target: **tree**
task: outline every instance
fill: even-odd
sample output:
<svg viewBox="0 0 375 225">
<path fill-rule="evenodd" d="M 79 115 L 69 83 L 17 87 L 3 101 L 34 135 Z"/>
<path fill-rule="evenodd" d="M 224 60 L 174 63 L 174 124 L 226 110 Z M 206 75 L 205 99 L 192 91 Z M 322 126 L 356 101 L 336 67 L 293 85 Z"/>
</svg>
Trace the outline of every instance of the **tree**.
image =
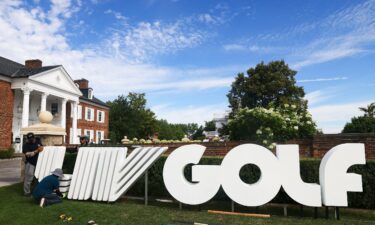
<svg viewBox="0 0 375 225">
<path fill-rule="evenodd" d="M 285 104 L 284 106 L 276 109 L 272 108 L 268 109 L 261 107 L 250 109 L 247 108 L 239 110 L 237 114 L 228 122 L 228 127 L 231 140 L 241 140 L 254 141 L 269 148 L 274 148 L 274 142 L 282 142 L 290 139 L 311 137 L 316 131 L 316 126 L 312 119 L 310 114 L 306 111 L 296 112 L 296 106 Z"/>
<path fill-rule="evenodd" d="M 351 122 L 350 122 L 345 125 L 343 130 L 342 133 L 374 133 L 375 131 L 375 118 L 373 117 L 365 116 L 361 116 L 359 117 L 355 117 L 351 119 Z"/>
<path fill-rule="evenodd" d="M 303 98 L 305 94 L 303 88 L 296 85 L 295 76 L 297 72 L 290 69 L 288 65 L 282 60 L 280 61 L 273 61 L 267 64 L 261 63 L 252 68 L 248 69 L 246 77 L 243 73 L 239 73 L 232 84 L 231 89 L 227 95 L 229 101 L 229 105 L 232 110 L 231 117 L 241 108 L 253 108 L 258 107 L 269 108 L 269 104 L 273 104 L 273 107 L 278 107 L 285 104 L 292 104 L 298 106 L 305 106 L 306 102 Z"/>
<path fill-rule="evenodd" d="M 374 118 L 375 112 L 375 103 L 370 103 L 372 104 L 367 105 L 367 107 L 359 107 L 360 110 L 364 112 L 363 116 L 356 117 L 352 117 L 351 122 L 346 123 L 343 130 L 342 129 L 342 133 L 374 133 L 375 131 L 375 116 Z"/>
<path fill-rule="evenodd" d="M 216 126 L 215 121 L 211 120 L 213 121 L 205 121 L 205 124 L 204 131 L 214 131 L 216 130 Z"/>
<path fill-rule="evenodd" d="M 203 135 L 204 129 L 204 127 L 203 126 L 199 126 L 198 128 L 192 136 L 192 139 L 195 140 L 203 140 L 205 137 L 204 133 Z"/>
<path fill-rule="evenodd" d="M 370 117 L 374 117 L 375 113 L 375 103 L 370 103 L 372 104 L 367 105 L 367 107 L 360 107 L 359 109 L 365 113 L 364 117 L 365 116 Z"/>
<path fill-rule="evenodd" d="M 186 134 L 187 136 L 187 125 L 183 124 L 171 124 L 169 123 L 165 120 L 158 120 L 157 123 L 157 127 L 158 135 L 159 139 L 170 140 L 181 140 Z"/>
<path fill-rule="evenodd" d="M 124 95 L 118 96 L 118 98 L 112 101 L 106 102 L 110 106 L 109 119 L 109 123 L 110 137 L 113 142 L 118 142 L 125 136 L 131 139 L 135 137 L 138 138 L 143 138 L 145 139 L 153 135 L 156 130 L 156 120 L 155 115 L 150 109 L 146 108 L 146 103 L 145 94 L 130 93 L 125 97 Z"/>
</svg>

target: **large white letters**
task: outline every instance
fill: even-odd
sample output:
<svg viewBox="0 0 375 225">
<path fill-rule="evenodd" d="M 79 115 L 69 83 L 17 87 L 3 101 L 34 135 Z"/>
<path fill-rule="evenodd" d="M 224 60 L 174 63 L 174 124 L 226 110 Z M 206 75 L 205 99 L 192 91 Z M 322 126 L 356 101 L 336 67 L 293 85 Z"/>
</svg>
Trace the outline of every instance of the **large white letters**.
<svg viewBox="0 0 375 225">
<path fill-rule="evenodd" d="M 347 195 L 347 191 L 356 192 L 362 192 L 362 179 L 361 175 L 355 174 L 348 174 L 347 171 L 352 165 L 359 164 L 366 164 L 365 155 L 365 151 L 364 144 L 342 144 L 332 148 L 323 158 L 319 170 L 320 182 L 323 187 L 322 191 L 323 203 L 327 206 L 348 206 Z"/>
<path fill-rule="evenodd" d="M 277 145 L 276 150 L 276 155 L 279 160 L 280 164 L 280 170 L 282 178 L 282 185 L 284 189 L 292 199 L 301 204 L 308 206 L 317 207 L 321 206 L 321 195 L 320 186 L 317 184 L 312 184 L 304 183 L 300 177 L 299 154 L 299 150 L 298 145 Z"/>
<path fill-rule="evenodd" d="M 168 158 L 164 166 L 163 172 L 163 176 L 166 187 L 170 194 L 180 201 L 187 204 L 194 205 L 201 204 L 211 199 L 217 192 L 220 187 L 220 167 L 218 166 L 198 165 L 192 166 L 192 181 L 199 183 L 192 183 L 186 180 L 184 173 L 185 167 L 190 164 L 198 164 L 205 150 L 204 146 L 193 144 L 195 145 L 186 145 L 178 148 L 178 150 L 173 151 Z"/>
<path fill-rule="evenodd" d="M 277 194 L 280 188 L 281 184 L 278 162 L 272 152 L 261 146 L 253 144 L 243 144 L 232 149 L 223 160 L 221 165 L 222 181 L 221 179 L 222 186 L 226 194 L 234 201 L 242 205 L 249 206 L 257 206 L 265 204 L 274 198 Z M 239 175 L 241 168 L 247 164 L 253 164 L 259 167 L 261 174 L 260 180 L 253 184 L 247 184 L 242 181 Z"/>
<path fill-rule="evenodd" d="M 204 146 L 194 144 L 182 146 L 171 153 L 165 163 L 163 172 L 165 187 L 174 198 L 183 203 L 193 205 L 201 204 L 213 198 L 221 186 L 229 197 L 234 201 L 245 206 L 260 206 L 272 200 L 277 194 L 282 186 L 288 195 L 297 202 L 307 206 L 318 207 L 322 205 L 322 196 L 324 205 L 331 206 L 347 206 L 347 191 L 362 191 L 362 183 L 361 176 L 356 174 L 347 174 L 346 172 L 349 167 L 356 164 L 365 164 L 364 144 L 346 144 L 337 146 L 328 152 L 321 162 L 320 169 L 320 184 L 312 184 L 303 182 L 300 176 L 299 155 L 298 145 L 278 145 L 276 151 L 277 157 L 269 150 L 261 146 L 253 144 L 243 144 L 232 149 L 224 158 L 221 165 L 192 165 L 192 183 L 186 180 L 183 169 L 190 164 L 198 164 L 205 150 Z M 260 179 L 251 185 L 242 181 L 239 174 L 242 167 L 248 164 L 256 165 L 261 171 Z"/>
</svg>

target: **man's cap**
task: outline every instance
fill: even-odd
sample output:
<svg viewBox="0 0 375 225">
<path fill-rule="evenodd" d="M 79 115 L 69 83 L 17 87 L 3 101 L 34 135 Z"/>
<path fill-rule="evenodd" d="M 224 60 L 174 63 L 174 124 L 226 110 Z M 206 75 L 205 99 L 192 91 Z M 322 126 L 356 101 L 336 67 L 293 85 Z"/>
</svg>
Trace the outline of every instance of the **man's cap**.
<svg viewBox="0 0 375 225">
<path fill-rule="evenodd" d="M 31 139 L 35 138 L 35 137 L 34 133 L 30 133 L 32 132 L 28 133 L 27 133 L 26 137 L 28 138 L 26 139 Z"/>
<path fill-rule="evenodd" d="M 57 176 L 61 178 L 63 178 L 64 177 L 63 172 L 63 170 L 59 168 L 56 168 L 52 173 L 52 174 Z"/>
</svg>

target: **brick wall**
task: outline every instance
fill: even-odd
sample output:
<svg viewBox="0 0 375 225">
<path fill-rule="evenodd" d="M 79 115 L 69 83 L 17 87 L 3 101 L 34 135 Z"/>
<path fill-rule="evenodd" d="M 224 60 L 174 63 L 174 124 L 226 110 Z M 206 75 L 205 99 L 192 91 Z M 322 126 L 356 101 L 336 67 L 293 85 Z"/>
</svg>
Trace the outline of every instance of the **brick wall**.
<svg viewBox="0 0 375 225">
<path fill-rule="evenodd" d="M 82 106 L 82 112 L 81 119 L 78 120 L 77 127 L 79 129 L 81 129 L 82 135 L 85 129 L 94 131 L 94 141 L 96 141 L 96 132 L 97 130 L 102 131 L 104 131 L 104 138 L 108 138 L 109 124 L 109 110 L 105 108 L 96 106 L 96 105 L 81 102 L 78 104 Z M 66 143 L 69 143 L 70 137 L 70 128 L 72 127 L 71 108 L 71 104 L 67 104 L 66 111 L 67 118 L 66 119 L 67 124 L 66 125 L 66 133 L 67 131 Z M 85 120 L 85 108 L 88 107 L 94 109 L 94 121 L 89 121 Z M 104 123 L 97 122 L 97 115 L 98 111 L 97 110 L 105 111 L 104 112 L 105 114 L 104 119 Z"/>
<path fill-rule="evenodd" d="M 12 133 L 12 126 L 13 112 L 14 96 L 13 92 L 11 88 L 11 84 L 8 82 L 0 80 L 0 149 L 2 148 L 6 148 L 10 147 L 11 143 Z"/>
<path fill-rule="evenodd" d="M 321 157 L 329 150 L 333 147 L 340 144 L 347 143 L 364 143 L 365 145 L 366 157 L 369 158 L 375 158 L 375 133 L 370 133 L 366 134 L 334 134 L 316 135 L 313 140 L 312 149 L 312 155 L 316 157 Z"/>
<path fill-rule="evenodd" d="M 334 147 L 340 144 L 347 143 L 365 143 L 366 158 L 375 158 L 375 133 L 373 134 L 331 134 L 317 135 L 310 139 L 291 140 L 282 144 L 299 144 L 300 157 L 317 157 L 319 158 L 325 155 L 325 153 Z M 206 146 L 205 156 L 224 156 L 233 148 L 238 145 L 246 143 L 244 142 L 211 142 L 207 143 L 198 143 L 198 144 Z M 173 143 L 169 144 L 157 144 L 157 146 L 164 146 L 168 147 L 167 155 L 173 151 L 177 148 L 183 145 L 190 144 L 192 143 Z M 132 145 L 127 145 L 130 149 Z"/>
</svg>

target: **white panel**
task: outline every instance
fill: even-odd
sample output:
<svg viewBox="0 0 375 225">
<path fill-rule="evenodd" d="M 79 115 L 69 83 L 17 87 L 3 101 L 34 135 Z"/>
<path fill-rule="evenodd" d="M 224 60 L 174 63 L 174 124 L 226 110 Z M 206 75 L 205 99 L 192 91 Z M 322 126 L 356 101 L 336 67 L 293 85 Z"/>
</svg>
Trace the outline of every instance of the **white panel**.
<svg viewBox="0 0 375 225">
<path fill-rule="evenodd" d="M 77 196 L 78 199 L 81 200 L 83 199 L 85 189 L 86 189 L 88 174 L 91 162 L 90 160 L 90 156 L 94 155 L 89 153 L 91 149 L 85 149 L 82 160 L 83 169 L 81 169 L 79 174 L 78 177 L 79 183 L 80 185 L 77 192 L 73 195 L 73 197 Z"/>
<path fill-rule="evenodd" d="M 102 201 L 104 193 L 104 189 L 106 184 L 106 180 L 109 168 L 110 160 L 110 151 L 108 150 L 102 150 L 106 153 L 105 154 L 104 162 L 101 175 L 101 179 L 99 184 L 98 195 L 97 199 L 98 201 Z"/>
<path fill-rule="evenodd" d="M 68 198 L 71 199 L 73 198 L 73 196 L 75 189 L 77 181 L 77 177 L 80 169 L 82 158 L 82 152 L 84 148 L 80 148 L 77 156 L 73 172 L 71 184 L 70 189 L 68 194 Z"/>
<path fill-rule="evenodd" d="M 69 199 L 87 200 L 91 197 L 92 200 L 99 201 L 115 201 L 131 187 L 142 175 L 167 149 L 158 147 L 137 148 L 126 158 L 127 149 L 125 148 L 106 147 L 106 148 L 83 147 L 79 150 L 72 178 L 71 185 L 68 196 Z"/>
<path fill-rule="evenodd" d="M 99 162 L 96 175 L 95 176 L 95 180 L 93 190 L 92 200 L 97 200 L 99 192 L 100 183 L 102 176 L 104 162 L 105 156 L 105 151 L 100 150 L 103 148 L 100 148 Z"/>
<path fill-rule="evenodd" d="M 40 181 L 45 177 L 51 174 L 51 172 L 57 168 L 62 168 L 63 162 L 65 155 L 66 148 L 63 146 L 45 146 L 44 149 L 39 155 L 36 168 L 34 173 L 36 178 Z"/>
<path fill-rule="evenodd" d="M 147 169 L 153 165 L 156 161 L 167 149 L 166 147 L 156 147 L 152 148 L 142 148 L 132 156 L 132 154 L 128 156 L 128 157 L 124 163 L 126 165 L 130 165 L 122 168 L 127 172 L 120 171 L 118 172 L 120 176 L 116 178 L 117 182 L 112 182 L 116 185 L 114 190 L 111 194 L 109 201 L 115 201 L 122 195 L 128 191 L 131 187 L 144 173 Z"/>
<path fill-rule="evenodd" d="M 91 164 L 89 177 L 88 180 L 87 186 L 85 191 L 84 200 L 86 200 L 90 198 L 92 196 L 94 183 L 95 181 L 95 176 L 96 176 L 100 152 L 100 151 L 97 147 L 94 151 L 94 157 Z"/>
<path fill-rule="evenodd" d="M 115 166 L 118 150 L 114 149 L 115 150 L 110 150 L 111 157 L 109 167 L 108 173 L 106 179 L 104 192 L 103 197 L 103 201 L 108 201 L 109 199 L 110 192 L 111 186 L 114 184 L 112 183 L 114 172 Z"/>
</svg>

